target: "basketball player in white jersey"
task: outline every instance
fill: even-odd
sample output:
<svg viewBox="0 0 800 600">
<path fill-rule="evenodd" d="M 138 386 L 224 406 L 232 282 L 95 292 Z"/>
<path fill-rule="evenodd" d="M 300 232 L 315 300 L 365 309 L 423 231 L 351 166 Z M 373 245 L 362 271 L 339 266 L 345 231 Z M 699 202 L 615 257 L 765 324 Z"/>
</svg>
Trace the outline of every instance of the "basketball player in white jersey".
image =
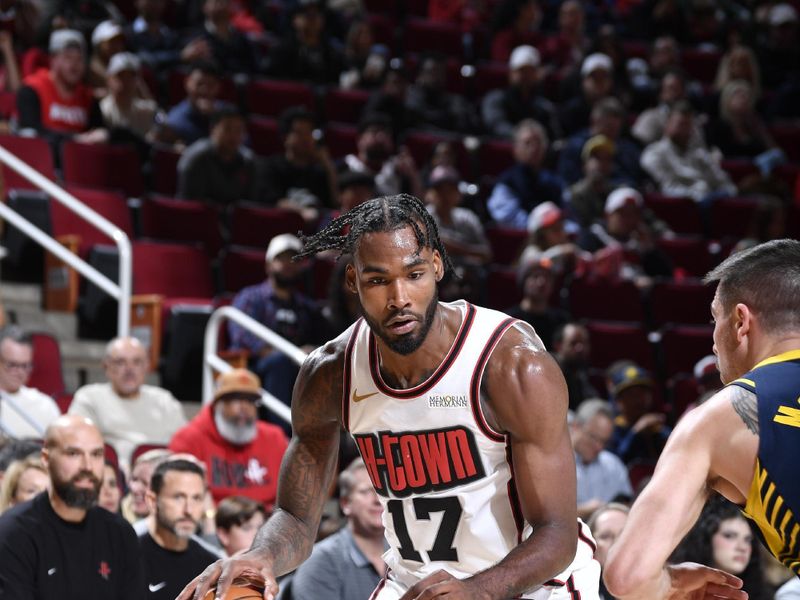
<svg viewBox="0 0 800 600">
<path fill-rule="evenodd" d="M 505 315 L 462 302 L 438 303 L 437 284 L 451 267 L 434 223 L 420 200 L 403 195 L 374 199 L 347 212 L 317 234 L 306 239 L 301 258 L 332 248 L 353 255 L 345 274 L 348 290 L 358 296 L 364 317 L 337 338 L 311 354 L 299 372 L 292 403 L 293 437 L 282 466 L 276 509 L 247 553 L 215 563 L 188 585 L 178 600 L 201 599 L 215 582 L 219 599 L 236 577 L 245 576 L 264 581 L 264 599 L 273 599 L 279 590 L 275 578 L 296 568 L 311 552 L 327 492 L 335 475 L 340 425 L 353 435 L 384 508 L 385 531 L 390 547 L 384 557 L 389 570 L 372 597 L 377 600 L 472 599 L 597 600 L 600 565 L 593 559 L 594 543 L 587 528 L 576 517 L 575 465 L 566 423 L 567 389 L 560 371 L 531 327 Z"/>
</svg>

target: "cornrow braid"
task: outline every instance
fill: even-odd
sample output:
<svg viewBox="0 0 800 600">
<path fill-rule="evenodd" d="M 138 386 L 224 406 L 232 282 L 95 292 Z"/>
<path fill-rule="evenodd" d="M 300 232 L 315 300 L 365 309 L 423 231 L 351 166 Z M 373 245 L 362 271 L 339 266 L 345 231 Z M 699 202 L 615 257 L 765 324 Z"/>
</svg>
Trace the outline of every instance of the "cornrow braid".
<svg viewBox="0 0 800 600">
<path fill-rule="evenodd" d="M 413 230 L 420 248 L 427 247 L 438 251 L 442 258 L 446 274 L 454 274 L 454 267 L 440 239 L 437 225 L 420 200 L 409 194 L 377 197 L 357 206 L 335 219 L 323 229 L 311 236 L 301 236 L 304 245 L 303 250 L 293 258 L 297 260 L 315 255 L 325 250 L 339 250 L 339 257 L 343 254 L 354 254 L 361 238 L 365 233 L 394 231 L 409 225 Z"/>
</svg>

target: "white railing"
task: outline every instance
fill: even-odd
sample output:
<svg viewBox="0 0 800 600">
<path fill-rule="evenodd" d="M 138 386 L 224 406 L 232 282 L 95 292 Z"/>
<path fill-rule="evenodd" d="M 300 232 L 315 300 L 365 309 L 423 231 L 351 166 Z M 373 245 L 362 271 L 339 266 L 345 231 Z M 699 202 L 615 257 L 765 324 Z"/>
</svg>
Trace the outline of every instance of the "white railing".
<svg viewBox="0 0 800 600">
<path fill-rule="evenodd" d="M 122 230 L 21 160 L 0 145 L 0 161 L 72 211 L 111 238 L 117 246 L 119 253 L 119 285 L 113 281 L 82 259 L 68 250 L 51 236 L 34 225 L 3 202 L 0 202 L 0 216 L 95 284 L 118 301 L 117 336 L 128 336 L 130 332 L 130 304 L 132 281 L 132 252 L 130 240 Z"/>
<path fill-rule="evenodd" d="M 0 390 L 0 398 L 5 408 L 10 408 L 15 412 L 36 431 L 39 436 L 43 438 L 45 431 L 45 427 L 35 419 L 14 399 L 10 395 L 4 391 Z M 0 422 L 0 433 L 3 433 L 10 437 L 17 437 L 17 432 L 11 431 Z"/>
<path fill-rule="evenodd" d="M 251 332 L 272 346 L 275 350 L 283 353 L 300 366 L 308 355 L 296 346 L 235 307 L 225 306 L 215 310 L 210 317 L 205 329 L 203 372 L 203 383 L 202 396 L 204 405 L 209 403 L 213 397 L 214 385 L 214 370 L 223 373 L 232 369 L 231 365 L 218 356 L 218 340 L 219 328 L 225 319 L 233 321 Z M 263 389 L 261 402 L 267 408 L 287 422 L 291 422 L 291 411 L 285 404 Z"/>
</svg>

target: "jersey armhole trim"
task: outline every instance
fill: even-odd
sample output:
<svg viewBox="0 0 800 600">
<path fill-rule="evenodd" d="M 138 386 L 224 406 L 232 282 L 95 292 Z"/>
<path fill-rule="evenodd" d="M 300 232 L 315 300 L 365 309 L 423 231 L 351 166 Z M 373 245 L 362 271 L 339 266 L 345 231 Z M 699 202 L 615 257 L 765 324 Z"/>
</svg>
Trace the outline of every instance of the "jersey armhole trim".
<svg viewBox="0 0 800 600">
<path fill-rule="evenodd" d="M 350 389 L 352 372 L 352 360 L 353 348 L 357 339 L 360 329 L 362 323 L 362 319 L 358 319 L 351 334 L 346 347 L 343 374 L 342 397 L 342 427 L 349 432 Z"/>
</svg>

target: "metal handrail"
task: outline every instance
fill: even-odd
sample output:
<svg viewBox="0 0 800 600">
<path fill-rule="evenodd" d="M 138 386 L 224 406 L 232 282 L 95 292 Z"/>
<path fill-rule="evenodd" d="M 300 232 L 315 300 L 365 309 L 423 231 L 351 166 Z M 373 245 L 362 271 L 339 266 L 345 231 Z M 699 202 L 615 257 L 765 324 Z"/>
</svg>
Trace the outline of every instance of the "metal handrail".
<svg viewBox="0 0 800 600">
<path fill-rule="evenodd" d="M 215 309 L 206 325 L 204 343 L 203 380 L 202 396 L 204 405 L 212 401 L 214 385 L 214 370 L 222 373 L 230 371 L 232 367 L 218 356 L 218 330 L 224 320 L 228 319 L 247 329 L 255 335 L 268 343 L 278 351 L 282 352 L 300 366 L 307 356 L 305 352 L 273 331 L 235 307 L 225 306 Z M 262 390 L 262 404 L 287 422 L 291 422 L 291 411 L 285 404 L 266 391 Z"/>
<path fill-rule="evenodd" d="M 81 258 L 68 250 L 51 236 L 34 225 L 4 203 L 0 202 L 0 216 L 94 283 L 118 302 L 117 336 L 128 336 L 130 332 L 130 302 L 132 286 L 132 251 L 130 239 L 122 230 L 11 153 L 0 145 L 0 161 L 95 227 L 110 237 L 117 246 L 119 253 L 119 284 L 114 282 Z"/>
<path fill-rule="evenodd" d="M 45 427 L 37 421 L 5 391 L 0 390 L 0 399 L 4 405 L 12 409 L 26 422 L 35 430 L 40 437 L 44 437 Z M 15 432 L 9 431 L 0 421 L 0 432 L 4 433 L 10 436 L 15 437 Z"/>
</svg>

